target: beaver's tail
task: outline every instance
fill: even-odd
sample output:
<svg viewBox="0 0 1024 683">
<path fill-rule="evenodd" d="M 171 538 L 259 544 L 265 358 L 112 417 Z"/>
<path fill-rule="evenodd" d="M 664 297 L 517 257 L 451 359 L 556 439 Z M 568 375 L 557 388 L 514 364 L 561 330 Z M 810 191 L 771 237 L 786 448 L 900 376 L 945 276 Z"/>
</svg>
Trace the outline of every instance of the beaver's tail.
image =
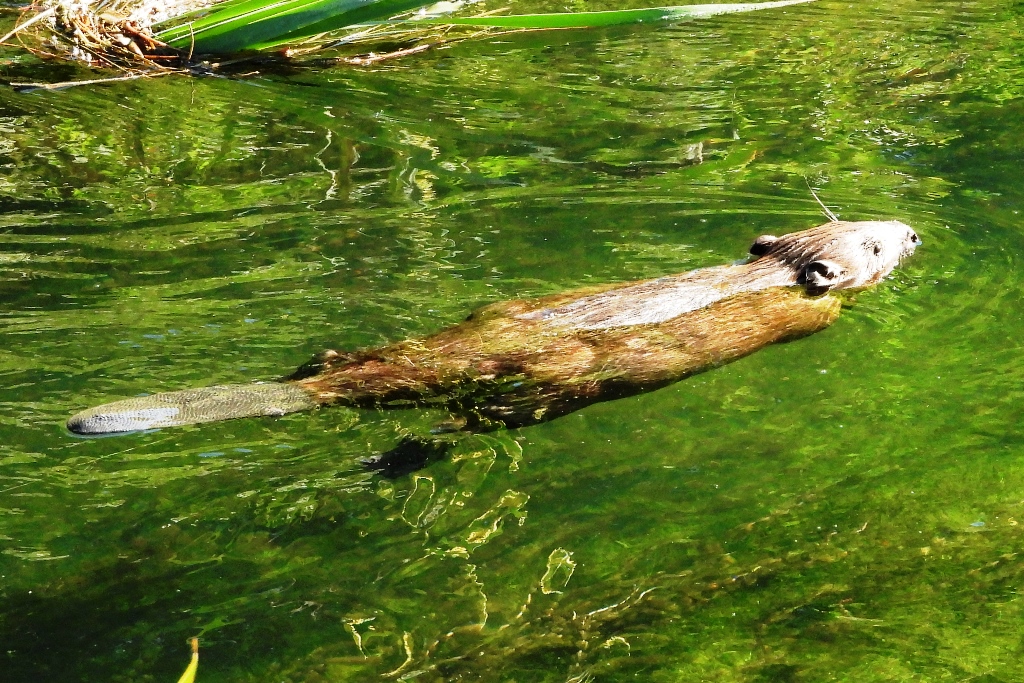
<svg viewBox="0 0 1024 683">
<path fill-rule="evenodd" d="M 76 414 L 67 421 L 67 428 L 76 434 L 93 435 L 133 431 L 201 423 L 256 416 L 280 416 L 288 413 L 312 409 L 318 405 L 307 391 L 295 384 L 274 382 L 244 385 L 225 385 L 154 394 L 105 404 Z"/>
</svg>

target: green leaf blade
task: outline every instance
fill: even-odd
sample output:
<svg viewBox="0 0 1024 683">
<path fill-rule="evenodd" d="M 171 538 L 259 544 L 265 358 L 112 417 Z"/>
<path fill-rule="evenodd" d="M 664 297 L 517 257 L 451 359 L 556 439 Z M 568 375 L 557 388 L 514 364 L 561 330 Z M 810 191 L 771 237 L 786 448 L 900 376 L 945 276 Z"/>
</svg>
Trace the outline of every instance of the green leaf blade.
<svg viewBox="0 0 1024 683">
<path fill-rule="evenodd" d="M 676 21 L 701 18 L 725 14 L 776 8 L 813 1 L 809 0 L 777 0 L 771 2 L 714 4 L 647 8 L 590 12 L 562 13 L 456 18 L 429 20 L 431 23 L 484 26 L 502 28 L 590 28 L 657 21 Z"/>
<path fill-rule="evenodd" d="M 246 49 L 261 50 L 282 47 L 295 44 L 314 36 L 374 22 L 388 24 L 392 22 L 379 22 L 379 20 L 391 17 L 406 11 L 424 6 L 423 0 L 379 0 L 368 5 L 353 9 L 343 14 L 334 15 L 296 30 L 250 46 Z M 393 22 L 398 25 L 403 22 Z"/>
<path fill-rule="evenodd" d="M 294 32 L 333 16 L 341 16 L 350 11 L 371 3 L 376 0 L 288 0 L 272 3 L 264 7 L 258 7 L 259 0 L 250 0 L 234 7 L 212 13 L 198 21 L 158 33 L 157 37 L 170 45 L 183 49 L 189 48 L 198 53 L 209 54 L 238 52 L 249 49 L 254 45 Z"/>
<path fill-rule="evenodd" d="M 267 49 L 300 42 L 317 35 L 383 19 L 414 8 L 431 4 L 433 0 L 270 0 L 229 0 L 213 9 L 180 18 L 186 20 L 157 32 L 157 37 L 173 46 L 202 54 L 227 54 L 250 50 Z M 755 3 L 725 3 L 586 12 L 473 17 L 439 17 L 379 23 L 409 26 L 424 25 L 454 25 L 517 29 L 557 29 L 590 28 L 649 22 L 681 21 L 732 13 L 771 9 L 809 2 L 814 0 L 775 0 Z"/>
</svg>

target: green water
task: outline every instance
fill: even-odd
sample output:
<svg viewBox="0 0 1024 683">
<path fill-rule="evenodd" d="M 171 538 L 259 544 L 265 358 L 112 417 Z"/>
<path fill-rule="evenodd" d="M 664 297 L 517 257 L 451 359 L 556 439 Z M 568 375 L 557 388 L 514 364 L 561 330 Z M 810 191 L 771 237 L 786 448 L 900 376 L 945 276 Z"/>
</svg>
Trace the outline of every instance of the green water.
<svg viewBox="0 0 1024 683">
<path fill-rule="evenodd" d="M 1024 6 L 1019 2 L 819 2 L 797 8 L 656 28 L 518 36 L 468 43 L 372 69 L 315 69 L 243 79 L 165 79 L 26 95 L 0 90 L 0 666 L 7 681 L 174 681 L 188 663 L 187 637 L 201 637 L 200 683 L 371 681 L 1012 681 L 1024 679 L 1024 437 L 1019 435 L 1024 231 Z M 757 234 L 791 232 L 824 222 L 804 178 L 843 219 L 895 218 L 914 226 L 925 243 L 888 281 L 856 297 L 833 327 L 653 393 L 597 405 L 541 426 L 467 439 L 451 458 L 393 482 L 366 473 L 358 461 L 437 419 L 430 412 L 380 413 L 340 409 L 96 439 L 76 439 L 62 428 L 68 415 L 92 405 L 148 392 L 282 376 L 322 349 L 370 346 L 436 330 L 485 302 L 670 273 L 738 259 Z M 2 78 L 22 81 L 75 75 L 8 50 Z"/>
</svg>

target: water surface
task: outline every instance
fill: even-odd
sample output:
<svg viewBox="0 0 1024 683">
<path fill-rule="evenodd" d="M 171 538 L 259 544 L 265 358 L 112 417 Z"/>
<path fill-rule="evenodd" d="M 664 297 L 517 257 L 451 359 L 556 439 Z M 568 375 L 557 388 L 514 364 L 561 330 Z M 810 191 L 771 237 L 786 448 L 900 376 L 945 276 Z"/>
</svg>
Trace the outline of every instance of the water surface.
<svg viewBox="0 0 1024 683">
<path fill-rule="evenodd" d="M 1021 366 L 1024 71 L 1020 3 L 917 1 L 843 3 L 820 0 L 807 6 L 656 28 L 522 35 L 469 43 L 371 69 L 315 69 L 243 79 L 165 79 L 0 98 L 0 633 L 10 680 L 176 680 L 187 660 L 187 637 L 201 638 L 200 681 L 811 681 L 1019 680 L 1023 676 L 1020 544 L 1024 518 L 1024 443 L 1017 429 L 1024 371 Z M 739 259 L 757 234 L 797 231 L 824 221 L 807 183 L 844 219 L 893 218 L 915 226 L 925 244 L 889 281 L 854 297 L 833 327 L 648 395 L 600 404 L 545 425 L 467 439 L 450 459 L 393 482 L 366 473 L 358 462 L 439 418 L 429 411 L 381 413 L 338 409 L 97 439 L 71 437 L 62 421 L 81 408 L 146 392 L 278 377 L 323 348 L 354 349 L 435 331 L 485 302 L 671 273 Z M 45 67 L 10 53 L 5 77 L 19 81 Z"/>
</svg>

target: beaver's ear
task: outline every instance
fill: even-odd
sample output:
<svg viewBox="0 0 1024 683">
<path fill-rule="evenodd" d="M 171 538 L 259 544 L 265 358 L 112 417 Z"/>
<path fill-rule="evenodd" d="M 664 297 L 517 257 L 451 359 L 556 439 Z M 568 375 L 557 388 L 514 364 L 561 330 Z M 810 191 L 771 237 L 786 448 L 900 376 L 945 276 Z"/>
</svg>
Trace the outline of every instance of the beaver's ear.
<svg viewBox="0 0 1024 683">
<path fill-rule="evenodd" d="M 806 266 L 803 279 L 807 286 L 808 293 L 819 294 L 828 291 L 840 283 L 844 270 L 840 264 L 829 260 L 819 260 L 811 263 Z"/>
<path fill-rule="evenodd" d="M 762 235 L 755 239 L 749 250 L 750 253 L 755 256 L 762 256 L 768 253 L 779 238 L 772 235 Z"/>
</svg>

